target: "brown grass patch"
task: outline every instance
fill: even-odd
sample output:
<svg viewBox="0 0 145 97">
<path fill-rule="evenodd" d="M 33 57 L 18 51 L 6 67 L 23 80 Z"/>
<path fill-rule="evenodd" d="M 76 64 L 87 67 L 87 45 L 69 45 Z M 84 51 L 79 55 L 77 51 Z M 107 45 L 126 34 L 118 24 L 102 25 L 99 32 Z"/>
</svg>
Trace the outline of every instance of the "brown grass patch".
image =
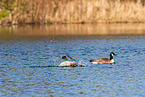
<svg viewBox="0 0 145 97">
<path fill-rule="evenodd" d="M 139 0 L 136 2 L 133 0 L 86 0 L 25 0 L 23 1 L 19 0 L 15 0 L 17 1 L 14 7 L 14 11 L 13 9 L 8 16 L 4 18 L 0 21 L 1 24 L 9 23 L 11 24 L 15 24 L 36 23 L 40 24 L 47 23 L 94 23 L 122 23 L 145 22 L 145 9 L 144 2 L 140 0 Z"/>
</svg>

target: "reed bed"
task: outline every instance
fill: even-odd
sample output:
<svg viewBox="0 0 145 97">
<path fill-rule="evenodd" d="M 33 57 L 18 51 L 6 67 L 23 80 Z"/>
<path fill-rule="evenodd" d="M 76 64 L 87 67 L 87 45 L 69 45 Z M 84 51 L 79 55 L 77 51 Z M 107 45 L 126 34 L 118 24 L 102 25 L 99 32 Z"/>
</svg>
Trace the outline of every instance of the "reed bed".
<svg viewBox="0 0 145 97">
<path fill-rule="evenodd" d="M 0 12 L 4 11 L 5 12 L 8 14 L 4 16 L 0 19 L 0 24 L 43 24 L 50 23 L 54 24 L 71 23 L 129 23 L 140 22 L 144 23 L 145 21 L 145 11 L 144 0 L 21 0 L 12 0 L 14 1 L 11 7 L 12 7 L 11 10 L 5 9 L 3 8 L 5 7 L 0 7 Z"/>
</svg>

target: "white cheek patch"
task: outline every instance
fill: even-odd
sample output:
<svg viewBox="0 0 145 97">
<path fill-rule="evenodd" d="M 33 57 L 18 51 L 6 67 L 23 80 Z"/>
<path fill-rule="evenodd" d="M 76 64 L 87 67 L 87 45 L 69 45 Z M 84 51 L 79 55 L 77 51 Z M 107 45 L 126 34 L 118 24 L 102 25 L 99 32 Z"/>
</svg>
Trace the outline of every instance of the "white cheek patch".
<svg viewBox="0 0 145 97">
<path fill-rule="evenodd" d="M 114 54 L 110 54 L 113 56 L 114 56 Z"/>
</svg>

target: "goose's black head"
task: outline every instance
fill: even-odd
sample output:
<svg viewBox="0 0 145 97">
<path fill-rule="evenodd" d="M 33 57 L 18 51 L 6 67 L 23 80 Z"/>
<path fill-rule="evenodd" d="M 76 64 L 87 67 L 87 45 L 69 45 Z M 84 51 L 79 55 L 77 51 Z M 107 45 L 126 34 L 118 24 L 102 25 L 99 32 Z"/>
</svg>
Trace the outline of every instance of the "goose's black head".
<svg viewBox="0 0 145 97">
<path fill-rule="evenodd" d="M 110 55 L 111 56 L 117 56 L 115 53 L 111 52 Z"/>
<path fill-rule="evenodd" d="M 113 56 L 117 56 L 115 53 L 111 52 L 110 55 L 110 60 L 113 59 Z"/>
<path fill-rule="evenodd" d="M 67 56 L 62 56 L 62 59 L 69 60 L 65 57 Z"/>
</svg>

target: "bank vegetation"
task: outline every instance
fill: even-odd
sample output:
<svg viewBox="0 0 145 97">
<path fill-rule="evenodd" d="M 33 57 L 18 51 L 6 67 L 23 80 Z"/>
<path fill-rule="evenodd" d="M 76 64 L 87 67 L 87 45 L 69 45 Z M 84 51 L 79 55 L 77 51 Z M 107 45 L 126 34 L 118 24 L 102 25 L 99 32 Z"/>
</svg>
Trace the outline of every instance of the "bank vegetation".
<svg viewBox="0 0 145 97">
<path fill-rule="evenodd" d="M 2 25 L 21 24 L 54 24 L 73 23 L 144 23 L 145 21 L 145 0 L 0 0 L 0 24 Z"/>
</svg>

